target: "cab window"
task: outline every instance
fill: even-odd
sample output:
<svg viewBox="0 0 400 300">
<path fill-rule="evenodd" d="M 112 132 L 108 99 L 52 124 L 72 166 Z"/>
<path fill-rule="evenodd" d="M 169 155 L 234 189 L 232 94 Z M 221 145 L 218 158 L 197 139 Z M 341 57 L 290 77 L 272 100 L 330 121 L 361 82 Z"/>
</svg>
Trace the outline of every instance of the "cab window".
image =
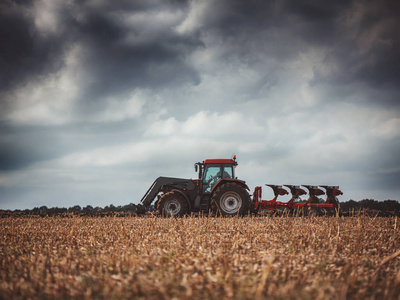
<svg viewBox="0 0 400 300">
<path fill-rule="evenodd" d="M 234 178 L 233 173 L 233 169 L 232 165 L 226 164 L 224 165 L 223 166 L 223 177 L 221 178 Z"/>
<path fill-rule="evenodd" d="M 218 174 L 221 170 L 221 166 L 219 165 L 207 165 L 205 169 L 203 179 L 203 192 L 206 193 L 210 193 L 213 185 L 218 182 L 219 178 L 218 179 Z"/>
<path fill-rule="evenodd" d="M 232 165 L 226 164 L 224 165 L 208 165 L 205 167 L 203 179 L 203 192 L 206 193 L 210 193 L 213 186 L 222 178 L 234 178 L 233 168 Z"/>
</svg>

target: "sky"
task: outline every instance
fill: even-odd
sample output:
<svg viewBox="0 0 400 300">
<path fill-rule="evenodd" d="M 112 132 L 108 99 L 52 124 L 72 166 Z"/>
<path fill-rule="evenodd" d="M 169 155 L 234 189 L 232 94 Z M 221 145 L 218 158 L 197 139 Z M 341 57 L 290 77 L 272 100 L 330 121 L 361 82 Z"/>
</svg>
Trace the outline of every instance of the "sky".
<svg viewBox="0 0 400 300">
<path fill-rule="evenodd" d="M 2 0 L 0 4 L 0 209 L 29 209 L 42 206 L 53 207 L 124 205 L 138 202 L 157 176 L 197 178 L 193 165 L 207 158 L 230 158 L 236 153 L 238 164 L 236 175 L 247 182 L 252 193 L 255 186 L 263 186 L 265 199 L 273 195 L 265 184 L 294 184 L 339 185 L 344 194 L 339 201 L 370 199 L 381 200 L 400 200 L 400 4 L 394 0 L 372 1 L 265 0 L 255 1 L 221 0 L 183 1 L 140 0 L 134 1 Z"/>
</svg>

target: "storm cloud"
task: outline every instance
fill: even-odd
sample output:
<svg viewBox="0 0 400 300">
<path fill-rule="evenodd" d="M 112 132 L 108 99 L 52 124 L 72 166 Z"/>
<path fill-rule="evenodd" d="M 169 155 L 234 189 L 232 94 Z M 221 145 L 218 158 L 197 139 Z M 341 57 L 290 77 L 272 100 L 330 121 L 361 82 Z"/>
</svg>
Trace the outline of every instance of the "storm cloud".
<svg viewBox="0 0 400 300">
<path fill-rule="evenodd" d="M 341 200 L 372 198 L 378 200 L 399 199 L 400 159 L 400 76 L 399 21 L 400 5 L 395 1 L 336 1 L 328 4 L 315 1 L 156 1 L 7 1 L 0 3 L 0 208 L 31 208 L 35 206 L 110 205 L 137 203 L 157 175 L 195 178 L 193 163 L 208 158 L 238 156 L 238 175 L 252 187 L 266 183 L 287 184 L 340 184 L 344 193 Z"/>
</svg>

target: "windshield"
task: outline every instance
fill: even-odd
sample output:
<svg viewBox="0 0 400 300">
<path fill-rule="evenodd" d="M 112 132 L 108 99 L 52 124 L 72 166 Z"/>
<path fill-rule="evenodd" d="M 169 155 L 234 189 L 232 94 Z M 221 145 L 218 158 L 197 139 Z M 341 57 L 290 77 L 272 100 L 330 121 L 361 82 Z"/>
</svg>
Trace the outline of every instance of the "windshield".
<svg viewBox="0 0 400 300">
<path fill-rule="evenodd" d="M 206 193 L 210 193 L 213 186 L 222 178 L 232 178 L 234 177 L 233 170 L 233 166 L 229 164 L 217 165 L 210 164 L 205 166 L 204 174 L 203 179 L 203 192 Z"/>
</svg>

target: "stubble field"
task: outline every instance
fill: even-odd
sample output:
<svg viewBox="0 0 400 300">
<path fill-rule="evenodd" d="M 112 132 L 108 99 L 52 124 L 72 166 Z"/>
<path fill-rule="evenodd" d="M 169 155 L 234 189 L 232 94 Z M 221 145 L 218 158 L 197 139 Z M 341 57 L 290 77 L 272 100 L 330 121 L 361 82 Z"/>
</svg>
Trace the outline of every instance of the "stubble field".
<svg viewBox="0 0 400 300">
<path fill-rule="evenodd" d="M 134 217 L 84 217 L 6 218 L 0 219 L 0 299 L 66 298 L 87 299 L 99 298 L 111 299 L 186 299 L 190 298 L 211 299 L 382 299 L 399 299 L 400 289 L 400 225 L 397 217 L 382 218 L 378 217 L 358 216 L 354 217 L 267 217 L 221 218 L 195 217 L 172 219 L 149 217 L 138 218 Z"/>
</svg>

